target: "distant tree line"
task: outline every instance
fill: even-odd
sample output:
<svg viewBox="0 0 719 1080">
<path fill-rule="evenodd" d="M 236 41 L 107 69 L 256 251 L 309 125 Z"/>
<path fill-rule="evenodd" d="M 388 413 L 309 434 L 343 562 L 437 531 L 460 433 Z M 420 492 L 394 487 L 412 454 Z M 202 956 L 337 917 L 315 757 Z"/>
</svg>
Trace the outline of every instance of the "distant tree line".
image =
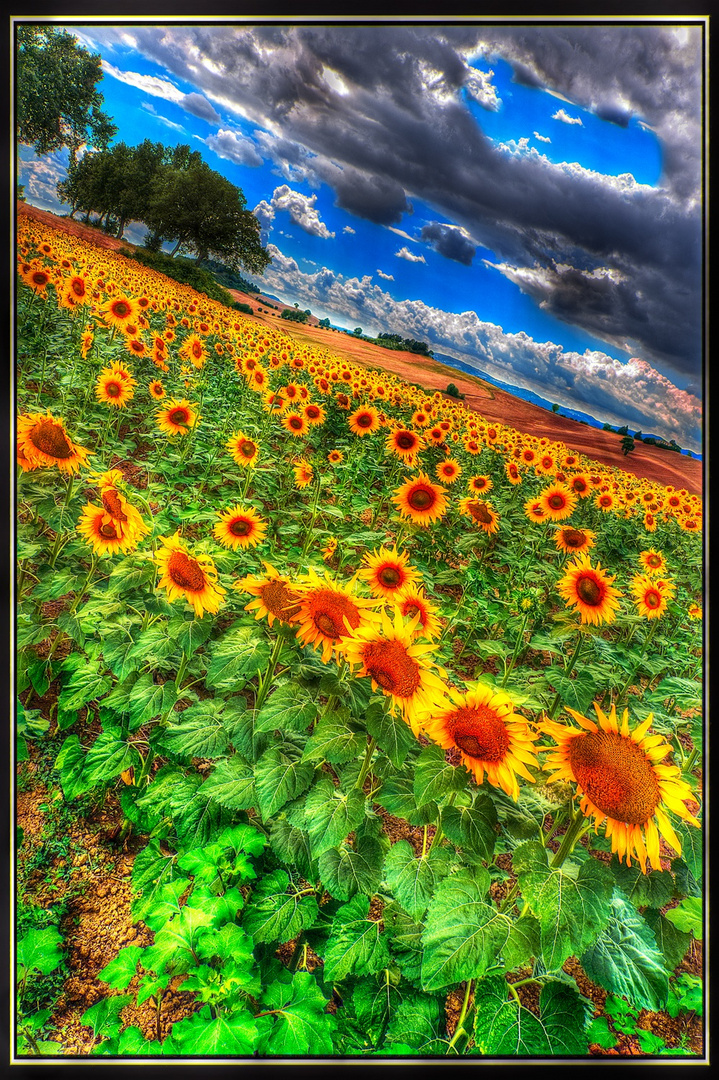
<svg viewBox="0 0 719 1080">
<path fill-rule="evenodd" d="M 399 334 L 391 333 L 380 333 L 374 341 L 378 344 L 388 349 L 408 351 L 433 358 L 433 354 L 426 342 L 420 341 L 410 338 L 402 338 Z"/>
</svg>

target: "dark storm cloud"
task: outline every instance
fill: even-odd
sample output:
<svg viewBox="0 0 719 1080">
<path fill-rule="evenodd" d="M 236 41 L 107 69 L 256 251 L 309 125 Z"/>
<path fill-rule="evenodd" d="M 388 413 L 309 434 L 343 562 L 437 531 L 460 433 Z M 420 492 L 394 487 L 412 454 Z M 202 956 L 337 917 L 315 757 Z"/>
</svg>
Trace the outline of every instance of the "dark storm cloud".
<svg viewBox="0 0 719 1080">
<path fill-rule="evenodd" d="M 194 92 L 185 95 L 179 102 L 180 106 L 192 114 L 211 123 L 219 123 L 220 119 L 219 115 L 209 101 L 200 94 Z"/>
<path fill-rule="evenodd" d="M 427 242 L 440 254 L 447 258 L 468 266 L 471 264 L 477 248 L 468 237 L 459 229 L 436 222 L 432 222 L 421 229 L 421 240 Z"/>
<path fill-rule="evenodd" d="M 669 26 L 381 26 L 219 28 L 200 27 L 132 28 L 140 49 L 176 76 L 190 81 L 222 108 L 232 108 L 270 133 L 261 145 L 288 177 L 331 184 L 339 207 L 379 224 L 397 224 L 417 198 L 496 253 L 502 271 L 559 318 L 614 343 L 628 343 L 655 363 L 686 374 L 696 372 L 700 355 L 701 216 L 698 200 L 701 157 L 701 71 L 697 32 L 682 36 Z M 513 66 L 516 80 L 549 87 L 566 98 L 570 108 L 585 107 L 617 124 L 630 115 L 640 118 L 657 132 L 663 147 L 664 174 L 661 188 L 638 186 L 631 177 L 607 177 L 571 164 L 554 165 L 535 149 L 497 146 L 485 137 L 457 92 L 471 77 L 469 54 L 506 58 Z M 295 165 L 282 152 L 294 146 Z"/>
</svg>

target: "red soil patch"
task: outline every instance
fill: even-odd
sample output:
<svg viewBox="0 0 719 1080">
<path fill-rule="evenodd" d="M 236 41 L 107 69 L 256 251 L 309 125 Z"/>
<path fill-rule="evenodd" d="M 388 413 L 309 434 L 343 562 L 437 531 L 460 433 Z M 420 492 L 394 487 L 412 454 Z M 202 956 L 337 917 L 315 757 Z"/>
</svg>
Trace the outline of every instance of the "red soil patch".
<svg viewBox="0 0 719 1080">
<path fill-rule="evenodd" d="M 606 465 L 613 466 L 658 484 L 702 494 L 703 463 L 690 457 L 637 442 L 630 455 L 622 455 L 620 436 L 550 412 L 470 375 L 414 353 L 389 350 L 319 325 L 314 315 L 306 325 L 280 319 L 282 310 L 290 305 L 277 305 L 277 310 L 267 307 L 268 302 L 261 296 L 230 290 L 234 299 L 250 306 L 256 319 L 291 338 L 319 346 L 363 366 L 377 368 L 393 373 L 410 383 L 418 383 L 429 391 L 444 390 L 451 381 L 465 397 L 464 404 L 490 421 L 501 423 L 538 438 L 544 437 L 566 444 L 568 448 Z M 105 249 L 133 248 L 132 244 L 107 235 L 97 228 L 18 202 L 18 211 Z"/>
</svg>

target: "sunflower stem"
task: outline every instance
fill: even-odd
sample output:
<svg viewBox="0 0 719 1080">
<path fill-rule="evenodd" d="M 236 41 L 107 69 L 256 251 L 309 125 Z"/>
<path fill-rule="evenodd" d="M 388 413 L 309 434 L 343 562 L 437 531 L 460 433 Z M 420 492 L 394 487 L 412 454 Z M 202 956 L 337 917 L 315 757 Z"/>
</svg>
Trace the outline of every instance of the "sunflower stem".
<svg viewBox="0 0 719 1080">
<path fill-rule="evenodd" d="M 588 831 L 591 826 L 591 822 L 586 819 L 579 808 L 577 810 L 569 825 L 558 850 L 551 861 L 550 866 L 554 868 L 560 867 L 573 850 L 581 836 Z"/>
<path fill-rule="evenodd" d="M 374 738 L 370 738 L 365 755 L 365 757 L 358 778 L 355 784 L 355 788 L 360 789 L 362 788 L 367 775 L 370 769 L 372 757 L 377 744 L 376 740 Z"/>
<path fill-rule="evenodd" d="M 470 979 L 466 982 L 464 998 L 461 1010 L 454 1033 L 445 1054 L 449 1054 L 462 1034 L 467 1034 L 463 1026 L 468 1011 L 470 998 L 473 986 L 473 980 Z"/>
<path fill-rule="evenodd" d="M 524 635 L 530 611 L 526 611 L 524 616 L 520 630 L 518 634 L 513 653 L 508 666 L 506 667 L 503 679 L 500 685 L 503 689 L 511 672 L 512 671 L 520 649 L 524 642 Z"/>
<path fill-rule="evenodd" d="M 69 611 L 70 616 L 74 614 L 94 574 L 97 567 L 97 556 L 93 555 L 90 568 L 83 584 L 77 594 Z"/>
<path fill-rule="evenodd" d="M 175 681 L 175 688 L 178 695 L 179 695 L 183 678 L 184 678 L 189 658 L 185 650 L 183 650 L 180 666 Z"/>
<path fill-rule="evenodd" d="M 623 702 L 625 695 L 635 676 L 643 660 L 652 641 L 660 619 L 656 618 L 651 627 L 646 634 L 639 659 L 632 669 L 627 679 L 621 689 L 615 702 L 615 707 L 618 708 Z"/>
<path fill-rule="evenodd" d="M 245 482 L 244 483 L 241 497 L 243 501 L 246 498 L 250 483 L 252 472 L 252 466 L 250 465 L 245 466 L 246 472 Z"/>
<path fill-rule="evenodd" d="M 313 535 L 313 530 L 316 517 L 319 498 L 321 487 L 321 479 L 318 473 L 316 481 L 314 498 L 311 517 L 308 529 L 301 554 L 301 558 L 305 557 L 309 548 Z"/>
<path fill-rule="evenodd" d="M 74 474 L 71 474 L 67 485 L 65 499 L 60 514 L 60 518 L 53 548 L 50 558 L 50 568 L 54 567 L 60 548 L 63 537 L 62 526 L 65 513 L 69 504 L 72 493 L 74 482 Z"/>
<path fill-rule="evenodd" d="M 423 859 L 427 852 L 428 826 L 429 825 L 425 825 L 423 832 L 423 843 L 421 857 Z"/>
<path fill-rule="evenodd" d="M 568 665 L 565 669 L 564 674 L 568 679 L 576 664 L 583 642 L 583 638 L 580 632 L 578 636 L 576 644 Z M 561 693 L 557 692 L 550 708 L 548 715 L 549 719 L 553 719 L 561 700 Z"/>
<path fill-rule="evenodd" d="M 268 665 L 264 673 L 260 678 L 258 684 L 258 689 L 255 702 L 255 716 L 259 712 L 267 696 L 275 670 L 283 643 L 282 637 L 278 636 L 275 641 Z"/>
<path fill-rule="evenodd" d="M 699 755 L 700 751 L 698 747 L 694 746 L 689 754 L 683 767 L 683 772 L 690 773 Z"/>
</svg>

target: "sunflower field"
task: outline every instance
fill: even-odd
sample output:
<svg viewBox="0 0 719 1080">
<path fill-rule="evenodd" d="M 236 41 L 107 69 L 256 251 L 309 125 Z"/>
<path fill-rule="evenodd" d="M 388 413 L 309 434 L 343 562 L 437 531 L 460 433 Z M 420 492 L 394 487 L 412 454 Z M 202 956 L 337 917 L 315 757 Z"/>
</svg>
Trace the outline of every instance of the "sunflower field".
<svg viewBox="0 0 719 1080">
<path fill-rule="evenodd" d="M 17 770 L 50 753 L 48 795 L 75 814 L 117 808 L 117 845 L 131 856 L 132 918 L 139 935 L 94 973 L 95 991 L 81 1015 L 95 1055 L 110 1057 L 580 1058 L 604 1053 L 701 1054 L 702 826 L 702 505 L 699 496 L 645 482 L 559 444 L 489 422 L 454 398 L 426 391 L 271 329 L 133 261 L 21 215 L 18 222 L 17 362 Z M 72 927 L 28 900 L 22 834 L 15 855 L 24 916 L 17 934 L 17 1055 L 63 1056 L 54 1021 L 64 979 L 71 977 Z M 680 1018 L 691 1037 L 656 1035 L 657 1016 Z M 184 1010 L 169 1019 L 166 1002 L 180 992 Z"/>
</svg>

